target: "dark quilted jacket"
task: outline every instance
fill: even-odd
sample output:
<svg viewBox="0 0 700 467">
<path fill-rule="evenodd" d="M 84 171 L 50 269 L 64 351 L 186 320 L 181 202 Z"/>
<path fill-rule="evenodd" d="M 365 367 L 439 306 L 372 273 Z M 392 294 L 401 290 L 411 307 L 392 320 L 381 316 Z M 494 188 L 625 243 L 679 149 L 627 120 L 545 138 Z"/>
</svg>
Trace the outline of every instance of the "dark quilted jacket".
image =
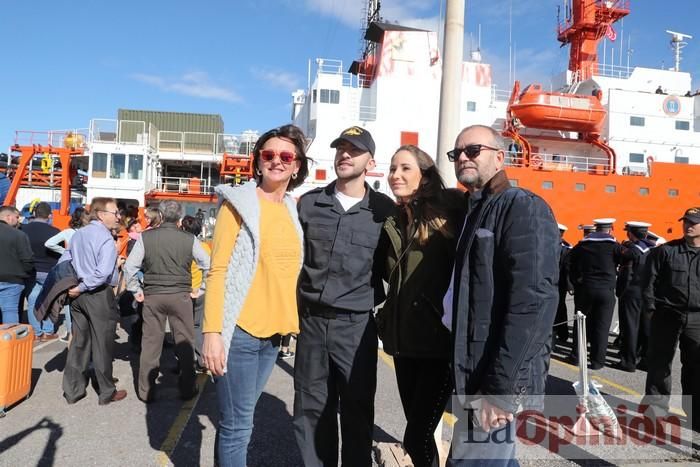
<svg viewBox="0 0 700 467">
<path fill-rule="evenodd" d="M 550 208 L 544 200 L 529 191 L 512 187 L 502 170 L 490 180 L 484 188 L 470 202 L 471 207 L 456 254 L 453 310 L 454 368 L 456 395 L 486 394 L 493 404 L 513 413 L 521 409 L 541 407 L 549 365 L 552 326 L 558 303 L 559 256 L 559 229 Z"/>
</svg>

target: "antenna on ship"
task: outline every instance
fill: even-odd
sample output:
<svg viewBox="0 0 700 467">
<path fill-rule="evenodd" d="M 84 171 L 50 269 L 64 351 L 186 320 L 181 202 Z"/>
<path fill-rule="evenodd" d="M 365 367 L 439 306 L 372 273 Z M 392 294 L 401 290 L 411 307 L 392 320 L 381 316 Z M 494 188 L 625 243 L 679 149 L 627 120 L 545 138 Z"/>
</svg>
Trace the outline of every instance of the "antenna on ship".
<svg viewBox="0 0 700 467">
<path fill-rule="evenodd" d="M 675 56 L 675 64 L 673 70 L 677 72 L 680 71 L 681 54 L 681 50 L 689 44 L 683 39 L 691 39 L 694 37 L 691 35 L 677 32 L 669 30 L 664 31 L 672 36 L 670 42 L 671 46 L 674 50 Z"/>
</svg>

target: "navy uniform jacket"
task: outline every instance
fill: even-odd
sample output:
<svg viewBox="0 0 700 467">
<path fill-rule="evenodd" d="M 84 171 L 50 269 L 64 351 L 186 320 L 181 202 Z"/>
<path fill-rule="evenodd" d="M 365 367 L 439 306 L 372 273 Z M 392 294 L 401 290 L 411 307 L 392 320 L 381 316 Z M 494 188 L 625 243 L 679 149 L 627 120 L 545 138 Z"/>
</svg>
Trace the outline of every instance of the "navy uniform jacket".
<svg viewBox="0 0 700 467">
<path fill-rule="evenodd" d="M 570 256 L 570 276 L 574 287 L 614 289 L 616 285 L 617 266 L 621 263 L 623 248 L 610 234 L 599 232 L 593 232 L 577 244 L 572 250 Z"/>
<path fill-rule="evenodd" d="M 299 292 L 302 306 L 332 307 L 350 311 L 367 312 L 384 300 L 384 293 L 381 275 L 381 260 L 375 261 L 381 230 L 385 220 L 396 208 L 394 202 L 387 196 L 373 190 L 365 183 L 365 197 L 346 212 L 335 196 L 335 181 L 323 188 L 315 189 L 303 195 L 298 202 L 299 220 L 304 231 L 305 255 L 299 282 Z"/>
</svg>

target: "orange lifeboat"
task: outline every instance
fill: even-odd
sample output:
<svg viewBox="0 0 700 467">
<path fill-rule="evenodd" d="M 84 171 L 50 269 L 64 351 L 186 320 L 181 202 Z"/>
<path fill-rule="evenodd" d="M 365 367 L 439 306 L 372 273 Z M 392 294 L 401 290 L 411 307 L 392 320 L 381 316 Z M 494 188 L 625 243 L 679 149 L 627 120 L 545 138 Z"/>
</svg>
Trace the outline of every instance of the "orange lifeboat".
<svg viewBox="0 0 700 467">
<path fill-rule="evenodd" d="M 600 94 L 590 96 L 552 92 L 544 92 L 540 84 L 533 84 L 526 87 L 520 95 L 510 105 L 510 111 L 512 116 L 518 119 L 523 126 L 532 128 L 571 131 L 586 133 L 600 133 L 601 126 L 606 116 L 606 111 L 600 101 Z M 519 87 L 519 82 L 515 85 Z"/>
</svg>

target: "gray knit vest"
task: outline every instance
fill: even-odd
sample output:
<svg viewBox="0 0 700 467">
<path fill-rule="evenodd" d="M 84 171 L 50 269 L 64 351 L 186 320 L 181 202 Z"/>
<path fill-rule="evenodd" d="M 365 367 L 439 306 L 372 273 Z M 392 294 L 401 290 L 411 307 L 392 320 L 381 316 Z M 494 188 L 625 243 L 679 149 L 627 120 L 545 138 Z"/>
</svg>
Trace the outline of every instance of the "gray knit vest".
<svg viewBox="0 0 700 467">
<path fill-rule="evenodd" d="M 253 180 L 237 187 L 226 185 L 216 186 L 216 192 L 219 197 L 219 208 L 225 200 L 230 203 L 241 218 L 242 222 L 227 269 L 226 275 L 224 297 L 224 314 L 222 335 L 226 358 L 228 358 L 229 349 L 237 321 L 255 275 L 260 253 L 260 205 L 256 191 L 257 183 Z M 286 193 L 284 201 L 299 237 L 301 256 L 297 276 L 300 271 L 303 263 L 303 233 L 299 220 L 295 201 L 290 195 Z M 259 310 L 262 314 L 267 310 Z"/>
</svg>

